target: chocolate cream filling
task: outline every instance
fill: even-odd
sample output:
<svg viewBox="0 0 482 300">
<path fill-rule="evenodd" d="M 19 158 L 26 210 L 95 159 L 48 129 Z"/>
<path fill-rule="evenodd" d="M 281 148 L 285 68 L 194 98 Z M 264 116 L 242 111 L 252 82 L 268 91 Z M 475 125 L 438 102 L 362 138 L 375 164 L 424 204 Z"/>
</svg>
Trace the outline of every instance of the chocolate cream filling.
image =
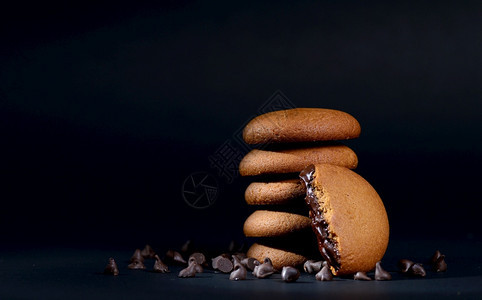
<svg viewBox="0 0 482 300">
<path fill-rule="evenodd" d="M 328 224 L 325 220 L 317 198 L 315 193 L 313 184 L 315 168 L 313 164 L 303 170 L 300 174 L 300 177 L 306 188 L 306 194 L 305 201 L 310 209 L 309 214 L 312 220 L 311 224 L 312 228 L 315 233 L 317 238 L 319 251 L 325 260 L 333 267 L 338 270 L 340 266 L 340 260 L 338 251 L 336 241 L 332 239 L 328 229 Z"/>
</svg>

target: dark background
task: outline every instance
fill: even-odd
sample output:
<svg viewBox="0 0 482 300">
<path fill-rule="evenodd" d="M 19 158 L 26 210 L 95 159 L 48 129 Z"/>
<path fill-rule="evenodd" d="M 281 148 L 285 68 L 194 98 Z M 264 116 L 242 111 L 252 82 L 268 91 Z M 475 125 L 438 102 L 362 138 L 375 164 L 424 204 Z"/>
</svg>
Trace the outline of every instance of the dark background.
<svg viewBox="0 0 482 300">
<path fill-rule="evenodd" d="M 409 0 L 402 3 L 367 1 L 226 2 L 176 1 L 153 4 L 143 1 L 128 4 L 112 1 L 53 3 L 19 1 L 1 8 L 0 79 L 1 190 L 0 231 L 3 242 L 15 245 L 114 245 L 121 244 L 139 248 L 145 243 L 177 247 L 189 238 L 201 243 L 227 245 L 231 239 L 242 241 L 242 223 L 252 209 L 244 204 L 243 191 L 251 179 L 238 178 L 230 185 L 210 166 L 208 158 L 240 129 L 275 92 L 280 91 L 297 107 L 323 107 L 343 110 L 355 116 L 363 126 L 361 138 L 346 143 L 358 153 L 360 163 L 357 171 L 375 187 L 384 201 L 390 218 L 392 237 L 481 239 L 482 229 L 479 223 L 482 111 L 481 99 L 482 67 L 482 9 L 479 1 L 430 2 Z M 184 202 L 181 192 L 184 179 L 194 171 L 206 171 L 217 177 L 221 193 L 212 207 L 194 210 Z"/>
</svg>

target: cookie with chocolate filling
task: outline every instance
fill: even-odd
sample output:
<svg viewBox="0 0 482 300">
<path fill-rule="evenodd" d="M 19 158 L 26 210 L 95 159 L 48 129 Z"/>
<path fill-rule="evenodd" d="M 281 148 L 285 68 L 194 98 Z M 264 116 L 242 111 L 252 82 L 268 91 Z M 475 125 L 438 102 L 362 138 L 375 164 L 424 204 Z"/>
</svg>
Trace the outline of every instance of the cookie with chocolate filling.
<svg viewBox="0 0 482 300">
<path fill-rule="evenodd" d="M 275 111 L 258 116 L 249 122 L 244 129 L 243 134 L 243 138 L 247 144 L 274 143 L 310 142 L 317 141 L 342 140 L 357 138 L 360 134 L 361 130 L 360 125 L 354 117 L 347 113 L 338 110 L 317 108 L 297 108 L 285 110 Z"/>
<path fill-rule="evenodd" d="M 248 176 L 269 174 L 298 173 L 310 164 L 328 163 L 345 167 L 352 169 L 356 168 L 358 164 L 358 158 L 354 151 L 345 145 L 336 144 L 325 145 L 306 148 L 298 148 L 263 150 L 254 149 L 245 156 L 240 163 L 239 167 L 239 171 L 242 176 Z"/>
<path fill-rule="evenodd" d="M 305 190 L 304 186 L 299 179 L 289 179 L 275 182 L 252 182 L 247 188 L 245 192 L 245 199 L 248 205 L 274 205 L 287 204 L 291 202 L 295 199 L 299 199 L 305 196 Z"/>
<path fill-rule="evenodd" d="M 246 256 L 254 258 L 261 262 L 263 262 L 266 257 L 269 257 L 271 259 L 273 266 L 276 270 L 281 270 L 285 266 L 294 266 L 302 265 L 307 259 L 304 255 L 293 252 L 286 248 L 276 247 L 260 244 L 255 242 L 249 249 Z"/>
<path fill-rule="evenodd" d="M 346 168 L 325 164 L 307 166 L 299 175 L 303 181 L 307 190 L 305 200 L 310 209 L 311 225 L 317 237 L 319 250 L 324 259 L 329 262 L 331 270 L 334 275 L 340 275 L 353 274 L 359 271 L 366 272 L 372 270 L 375 266 L 377 261 L 381 260 L 387 248 L 389 237 L 389 225 L 387 215 L 382 201 L 372 186 L 358 174 Z"/>
<path fill-rule="evenodd" d="M 271 237 L 282 236 L 301 231 L 310 227 L 311 221 L 309 217 L 304 216 L 292 213 L 275 211 L 259 210 L 252 213 L 245 222 L 243 230 L 245 235 L 248 237 Z"/>
</svg>

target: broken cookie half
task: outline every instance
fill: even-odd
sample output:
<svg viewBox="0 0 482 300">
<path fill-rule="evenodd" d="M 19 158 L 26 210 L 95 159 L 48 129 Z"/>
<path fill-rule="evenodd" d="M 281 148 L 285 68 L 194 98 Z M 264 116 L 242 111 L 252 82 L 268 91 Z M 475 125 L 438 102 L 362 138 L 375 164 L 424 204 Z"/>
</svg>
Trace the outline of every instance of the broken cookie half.
<svg viewBox="0 0 482 300">
<path fill-rule="evenodd" d="M 375 268 L 376 262 L 380 261 L 384 254 L 388 245 L 389 235 L 389 227 L 388 218 L 382 201 L 375 189 L 361 176 L 346 168 L 327 164 L 308 165 L 299 175 L 306 187 L 306 196 L 305 200 L 310 210 L 311 226 L 317 237 L 318 247 L 322 256 L 328 262 L 333 275 L 344 275 L 353 274 L 360 271 L 366 272 Z"/>
</svg>

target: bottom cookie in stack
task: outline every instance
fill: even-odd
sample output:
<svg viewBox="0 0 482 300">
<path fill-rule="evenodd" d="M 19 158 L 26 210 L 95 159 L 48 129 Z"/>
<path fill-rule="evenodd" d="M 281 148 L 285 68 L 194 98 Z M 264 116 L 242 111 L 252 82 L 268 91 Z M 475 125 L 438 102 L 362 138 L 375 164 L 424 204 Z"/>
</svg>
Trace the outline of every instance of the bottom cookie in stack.
<svg viewBox="0 0 482 300">
<path fill-rule="evenodd" d="M 293 252 L 295 250 L 289 249 L 289 246 L 285 247 L 281 246 L 266 245 L 258 243 L 254 243 L 250 248 L 247 253 L 247 257 L 253 257 L 259 261 L 263 261 L 267 256 L 271 259 L 273 266 L 276 270 L 281 270 L 285 266 L 297 266 L 303 264 L 307 260 L 307 256 Z"/>
<path fill-rule="evenodd" d="M 258 238 L 256 242 L 252 244 L 247 252 L 247 256 L 262 261 L 268 256 L 271 260 L 274 268 L 279 271 L 285 266 L 291 266 L 295 267 L 300 266 L 309 259 L 322 259 L 315 246 L 312 246 L 316 244 L 316 240 L 311 231 L 301 231 L 295 233 L 277 237 L 266 237 Z"/>
</svg>

